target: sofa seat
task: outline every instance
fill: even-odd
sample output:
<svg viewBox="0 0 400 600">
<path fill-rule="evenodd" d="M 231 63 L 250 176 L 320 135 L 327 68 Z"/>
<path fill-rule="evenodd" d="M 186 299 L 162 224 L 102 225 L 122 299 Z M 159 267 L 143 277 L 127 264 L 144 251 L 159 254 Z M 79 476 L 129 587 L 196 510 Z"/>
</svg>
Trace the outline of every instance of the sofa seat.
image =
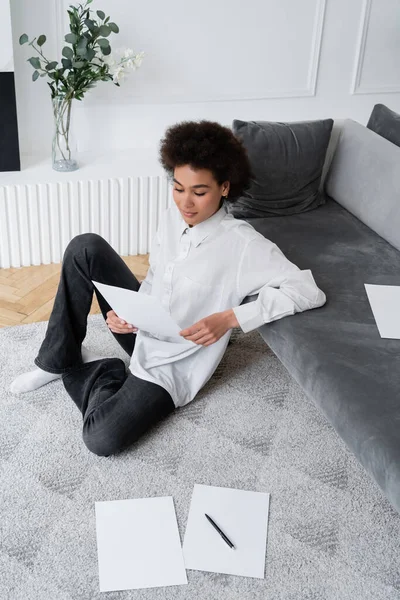
<svg viewBox="0 0 400 600">
<path fill-rule="evenodd" d="M 262 326 L 258 330 L 266 342 L 307 394 L 319 407 L 352 452 L 367 471 L 376 481 L 393 506 L 400 512 L 400 340 L 381 338 L 376 325 L 365 290 L 364 283 L 400 285 L 400 252 L 331 198 L 327 196 L 327 203 L 314 210 L 293 216 L 246 219 L 259 232 L 278 245 L 285 255 L 301 269 L 311 269 L 317 284 L 326 293 L 327 301 L 323 307 L 300 313 Z M 243 302 L 252 301 L 257 296 L 248 296 Z"/>
</svg>

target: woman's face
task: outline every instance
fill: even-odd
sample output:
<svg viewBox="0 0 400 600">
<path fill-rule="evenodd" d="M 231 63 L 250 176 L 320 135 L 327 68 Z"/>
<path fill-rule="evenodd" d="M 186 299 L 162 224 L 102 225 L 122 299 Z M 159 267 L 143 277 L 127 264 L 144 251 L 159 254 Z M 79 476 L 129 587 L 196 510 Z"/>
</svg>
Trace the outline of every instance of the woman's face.
<svg viewBox="0 0 400 600">
<path fill-rule="evenodd" d="M 220 208 L 221 196 L 227 196 L 229 189 L 229 180 L 219 186 L 214 178 L 212 172 L 206 169 L 194 170 L 188 165 L 175 167 L 173 180 L 174 184 L 173 189 L 173 198 L 185 222 L 190 226 L 194 226 L 207 219 L 217 212 Z"/>
</svg>

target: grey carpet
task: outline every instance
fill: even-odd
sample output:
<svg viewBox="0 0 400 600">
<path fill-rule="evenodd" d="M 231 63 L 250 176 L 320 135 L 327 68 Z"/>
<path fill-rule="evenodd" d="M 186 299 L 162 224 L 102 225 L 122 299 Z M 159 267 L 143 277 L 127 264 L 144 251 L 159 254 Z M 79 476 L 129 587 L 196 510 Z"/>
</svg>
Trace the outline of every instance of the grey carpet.
<svg viewBox="0 0 400 600">
<path fill-rule="evenodd" d="M 0 488 L 1 492 L 0 547 L 0 599 L 5 600 L 126 600 L 130 599 L 307 600 L 400 600 L 400 518 L 314 405 L 306 397 L 256 331 L 246 334 L 234 329 L 231 344 L 215 374 L 190 405 L 179 410 L 147 434 L 138 445 L 115 457 L 100 458 L 88 452 L 81 439 L 81 415 L 58 380 L 32 393 L 14 397 L 7 389 L 14 376 L 33 367 L 33 360 L 45 332 L 46 323 L 0 329 Z M 99 593 L 94 501 L 165 495 L 173 495 L 182 540 L 193 487 L 195 483 L 270 492 L 271 496 L 265 579 L 259 580 L 188 570 L 188 586 Z M 128 360 L 105 326 L 101 315 L 90 316 L 86 343 L 91 349 Z"/>
</svg>

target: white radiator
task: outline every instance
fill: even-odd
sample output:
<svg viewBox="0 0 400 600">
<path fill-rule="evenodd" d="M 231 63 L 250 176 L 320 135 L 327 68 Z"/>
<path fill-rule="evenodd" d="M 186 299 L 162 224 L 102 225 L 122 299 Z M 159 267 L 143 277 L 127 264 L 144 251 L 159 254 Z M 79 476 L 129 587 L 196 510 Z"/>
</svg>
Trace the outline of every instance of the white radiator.
<svg viewBox="0 0 400 600">
<path fill-rule="evenodd" d="M 126 177 L 97 180 L 11 185 L 0 186 L 0 268 L 6 268 L 54 263 L 60 263 L 67 244 L 76 235 L 87 232 L 97 233 L 106 239 L 120 255 L 130 255 L 147 254 L 150 250 L 151 242 L 157 228 L 161 212 L 173 202 L 172 189 L 165 175 Z"/>
</svg>

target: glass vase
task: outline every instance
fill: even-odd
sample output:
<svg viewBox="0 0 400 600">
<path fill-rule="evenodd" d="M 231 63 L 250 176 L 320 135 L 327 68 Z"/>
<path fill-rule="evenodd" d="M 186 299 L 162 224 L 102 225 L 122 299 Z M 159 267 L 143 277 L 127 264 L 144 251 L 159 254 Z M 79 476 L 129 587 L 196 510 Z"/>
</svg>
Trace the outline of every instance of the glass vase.
<svg viewBox="0 0 400 600">
<path fill-rule="evenodd" d="M 71 124 L 72 106 L 72 98 L 64 96 L 57 96 L 52 99 L 54 120 L 54 131 L 52 147 L 52 166 L 56 171 L 67 172 L 78 170 L 78 164 L 74 157 L 76 150 L 76 145 L 73 136 Z"/>
</svg>

